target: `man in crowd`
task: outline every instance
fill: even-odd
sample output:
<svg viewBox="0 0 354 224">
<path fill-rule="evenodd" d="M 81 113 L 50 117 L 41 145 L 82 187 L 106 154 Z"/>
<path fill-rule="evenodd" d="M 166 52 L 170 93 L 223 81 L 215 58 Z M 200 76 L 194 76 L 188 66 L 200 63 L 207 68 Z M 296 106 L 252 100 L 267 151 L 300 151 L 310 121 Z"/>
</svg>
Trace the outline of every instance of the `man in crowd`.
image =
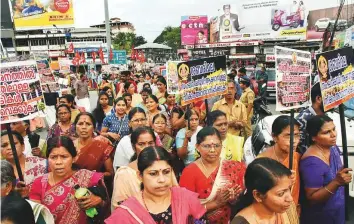
<svg viewBox="0 0 354 224">
<path fill-rule="evenodd" d="M 80 74 L 79 80 L 76 81 L 75 86 L 77 101 L 76 99 L 77 106 L 82 107 L 84 107 L 86 112 L 91 112 L 90 104 L 89 95 L 88 85 L 86 76 L 84 74 Z"/>
<path fill-rule="evenodd" d="M 256 77 L 258 85 L 258 90 L 259 96 L 266 97 L 267 85 L 268 79 L 268 75 L 267 75 L 265 67 L 262 67 L 260 71 L 257 71 Z M 265 84 L 265 86 L 262 85 Z"/>
<path fill-rule="evenodd" d="M 246 138 L 250 137 L 252 135 L 252 131 L 251 122 L 253 115 L 253 104 L 255 97 L 255 95 L 253 91 L 251 90 L 250 85 L 250 79 L 246 76 L 244 76 L 239 79 L 240 86 L 243 91 L 240 100 L 245 106 L 247 111 L 247 123 L 245 126 Z"/>
<path fill-rule="evenodd" d="M 309 144 L 308 140 L 306 136 L 306 131 L 307 121 L 311 118 L 317 115 L 323 115 L 325 114 L 323 105 L 323 101 L 321 93 L 320 83 L 318 82 L 312 87 L 311 92 L 311 99 L 312 105 L 305 109 L 301 111 L 299 115 L 296 118 L 297 120 L 300 124 L 300 145 L 299 149 L 302 154 L 306 151 Z"/>
<path fill-rule="evenodd" d="M 236 92 L 234 80 L 228 80 L 228 86 L 227 84 L 228 91 L 224 96 L 224 98 L 220 100 L 215 103 L 212 109 L 212 111 L 217 110 L 224 112 L 227 116 L 228 121 L 229 125 L 229 133 L 233 134 L 240 137 L 241 131 L 245 126 L 247 122 L 247 111 L 245 105 L 243 105 L 240 101 L 236 100 L 235 99 L 235 94 Z"/>
</svg>

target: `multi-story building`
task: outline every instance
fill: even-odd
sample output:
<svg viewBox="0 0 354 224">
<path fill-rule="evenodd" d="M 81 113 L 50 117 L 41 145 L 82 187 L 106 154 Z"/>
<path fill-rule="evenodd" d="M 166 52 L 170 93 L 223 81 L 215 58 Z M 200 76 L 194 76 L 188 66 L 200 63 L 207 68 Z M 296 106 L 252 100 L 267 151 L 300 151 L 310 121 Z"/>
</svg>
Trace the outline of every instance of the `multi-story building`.
<svg viewBox="0 0 354 224">
<path fill-rule="evenodd" d="M 1 58 L 11 57 L 17 55 L 15 54 L 14 41 L 14 36 L 13 23 L 9 6 L 9 1 L 1 1 L 1 29 L 0 50 L 0 54 Z"/>
<path fill-rule="evenodd" d="M 125 21 L 121 21 L 121 19 L 119 18 L 111 18 L 110 20 L 110 24 L 112 37 L 115 37 L 118 33 L 122 32 L 127 33 L 135 33 L 135 29 L 133 24 L 129 22 Z M 92 27 L 104 29 L 106 28 L 104 21 L 103 23 L 95 25 L 89 26 Z"/>
</svg>

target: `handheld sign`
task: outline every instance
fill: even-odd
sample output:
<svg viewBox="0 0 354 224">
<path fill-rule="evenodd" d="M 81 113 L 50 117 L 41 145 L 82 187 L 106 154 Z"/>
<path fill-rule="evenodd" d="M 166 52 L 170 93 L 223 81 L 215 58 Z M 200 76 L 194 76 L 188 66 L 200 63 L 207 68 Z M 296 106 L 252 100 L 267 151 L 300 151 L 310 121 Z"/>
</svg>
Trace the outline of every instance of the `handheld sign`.
<svg viewBox="0 0 354 224">
<path fill-rule="evenodd" d="M 276 73 L 276 110 L 279 111 L 291 110 L 290 119 L 290 138 L 289 161 L 289 169 L 293 169 L 294 141 L 294 109 L 309 106 L 310 97 L 311 64 L 311 53 L 309 52 L 302 51 L 276 46 L 275 49 Z"/>
<path fill-rule="evenodd" d="M 226 58 L 226 56 L 221 56 L 217 57 L 213 57 L 179 63 L 177 67 L 178 75 L 178 84 L 179 92 L 182 96 L 181 105 L 183 106 L 195 102 L 216 96 L 226 94 L 227 90 Z"/>
</svg>

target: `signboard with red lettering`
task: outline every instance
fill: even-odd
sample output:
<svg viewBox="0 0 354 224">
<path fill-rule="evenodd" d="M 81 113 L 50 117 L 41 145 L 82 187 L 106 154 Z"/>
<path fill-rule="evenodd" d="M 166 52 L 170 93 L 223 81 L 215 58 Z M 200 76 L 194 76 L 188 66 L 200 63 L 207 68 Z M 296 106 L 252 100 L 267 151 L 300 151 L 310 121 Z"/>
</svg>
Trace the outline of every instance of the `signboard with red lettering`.
<svg viewBox="0 0 354 224">
<path fill-rule="evenodd" d="M 44 116 L 43 110 L 45 106 L 43 92 L 41 87 L 40 76 L 37 67 L 37 62 L 34 60 L 30 60 L 26 61 L 20 61 L 3 63 L 1 64 L 0 87 L 0 123 L 8 123 L 32 119 L 38 116 Z"/>
<path fill-rule="evenodd" d="M 275 55 L 266 55 L 266 62 L 275 62 Z"/>
<path fill-rule="evenodd" d="M 275 49 L 276 87 L 276 111 L 282 111 L 304 107 L 309 106 L 310 98 L 311 64 L 311 53 L 309 52 L 296 50 L 288 48 L 280 47 L 276 46 Z"/>
</svg>

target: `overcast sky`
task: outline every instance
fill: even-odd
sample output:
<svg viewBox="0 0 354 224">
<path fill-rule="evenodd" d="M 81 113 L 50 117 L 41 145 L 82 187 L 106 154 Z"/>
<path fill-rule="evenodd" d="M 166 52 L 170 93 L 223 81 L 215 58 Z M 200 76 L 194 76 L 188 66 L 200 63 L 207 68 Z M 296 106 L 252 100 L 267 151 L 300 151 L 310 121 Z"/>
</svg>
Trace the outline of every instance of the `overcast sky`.
<svg viewBox="0 0 354 224">
<path fill-rule="evenodd" d="M 135 27 L 137 35 L 143 35 L 150 43 L 160 34 L 164 27 L 169 26 L 179 26 L 182 15 L 208 15 L 209 18 L 218 15 L 218 9 L 222 7 L 223 4 L 229 4 L 238 1 L 238 0 L 162 0 L 109 0 L 109 14 L 110 18 L 114 17 L 118 17 L 125 21 L 131 22 Z M 104 21 L 104 0 L 73 0 L 75 13 L 75 27 L 88 27 L 92 25 L 100 23 Z M 323 8 L 334 7 L 339 5 L 339 0 L 304 0 L 307 9 L 312 10 Z M 348 3 L 354 3 L 354 0 L 347 0 Z"/>
</svg>

